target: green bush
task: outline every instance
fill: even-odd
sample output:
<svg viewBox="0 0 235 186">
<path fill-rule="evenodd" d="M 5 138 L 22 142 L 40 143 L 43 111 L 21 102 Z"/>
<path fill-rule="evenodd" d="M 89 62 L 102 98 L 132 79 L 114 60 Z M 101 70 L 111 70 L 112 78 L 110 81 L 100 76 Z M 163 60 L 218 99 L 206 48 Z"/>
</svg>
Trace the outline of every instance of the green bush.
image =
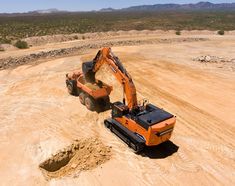
<svg viewBox="0 0 235 186">
<path fill-rule="evenodd" d="M 179 30 L 174 33 L 177 35 L 181 35 L 181 30 L 180 32 Z"/>
<path fill-rule="evenodd" d="M 224 30 L 219 30 L 217 33 L 220 35 L 224 35 L 224 33 L 225 35 Z"/>
<path fill-rule="evenodd" d="M 29 44 L 25 41 L 19 40 L 15 43 L 14 47 L 15 46 L 20 49 L 24 49 L 29 48 L 28 45 Z"/>
</svg>

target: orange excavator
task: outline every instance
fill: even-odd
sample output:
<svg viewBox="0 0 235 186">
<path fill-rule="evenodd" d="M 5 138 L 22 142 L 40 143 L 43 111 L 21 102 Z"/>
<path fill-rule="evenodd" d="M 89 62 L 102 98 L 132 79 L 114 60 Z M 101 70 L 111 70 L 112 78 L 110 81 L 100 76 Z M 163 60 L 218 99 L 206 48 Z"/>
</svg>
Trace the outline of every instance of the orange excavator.
<svg viewBox="0 0 235 186">
<path fill-rule="evenodd" d="M 100 68 L 103 64 L 107 64 L 110 68 L 113 74 L 116 78 L 123 86 L 124 97 L 122 102 L 118 101 L 111 104 L 112 111 L 111 113 L 111 117 L 104 121 L 105 126 L 109 129 L 124 141 L 130 147 L 136 152 L 140 152 L 146 146 L 155 146 L 169 140 L 172 134 L 176 121 L 176 117 L 168 112 L 151 104 L 145 99 L 142 104 L 138 104 L 136 90 L 135 86 L 131 77 L 122 64 L 118 57 L 113 54 L 110 48 L 104 48 L 99 51 L 93 61 L 83 63 L 82 66 L 83 73 L 82 74 L 86 82 L 93 84 L 97 82 L 95 75 Z M 108 97 L 112 89 L 108 89 L 110 90 L 104 97 Z"/>
</svg>

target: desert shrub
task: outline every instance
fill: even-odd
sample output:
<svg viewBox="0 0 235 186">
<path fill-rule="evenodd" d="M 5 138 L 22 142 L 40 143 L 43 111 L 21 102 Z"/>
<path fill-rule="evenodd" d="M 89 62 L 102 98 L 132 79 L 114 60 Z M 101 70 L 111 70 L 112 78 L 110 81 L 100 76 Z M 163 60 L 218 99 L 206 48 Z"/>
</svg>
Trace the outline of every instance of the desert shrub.
<svg viewBox="0 0 235 186">
<path fill-rule="evenodd" d="M 76 35 L 73 37 L 76 41 L 78 38 L 78 36 Z"/>
<path fill-rule="evenodd" d="M 28 48 L 28 43 L 26 41 L 18 40 L 15 44 L 16 47 L 20 49 L 24 49 Z"/>
<path fill-rule="evenodd" d="M 177 35 L 181 35 L 181 30 L 180 32 L 179 30 L 174 33 Z"/>
<path fill-rule="evenodd" d="M 85 40 L 85 36 L 83 34 L 82 39 Z"/>
<path fill-rule="evenodd" d="M 220 35 L 224 35 L 224 33 L 225 35 L 224 30 L 219 30 L 217 33 Z"/>
</svg>

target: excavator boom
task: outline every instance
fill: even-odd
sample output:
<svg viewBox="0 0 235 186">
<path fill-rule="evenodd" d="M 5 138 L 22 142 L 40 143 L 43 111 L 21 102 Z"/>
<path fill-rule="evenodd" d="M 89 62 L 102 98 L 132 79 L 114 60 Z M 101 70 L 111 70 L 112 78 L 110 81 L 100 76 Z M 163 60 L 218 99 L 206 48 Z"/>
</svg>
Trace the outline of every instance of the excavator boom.
<svg viewBox="0 0 235 186">
<path fill-rule="evenodd" d="M 107 64 L 118 81 L 122 84 L 124 92 L 126 96 L 127 101 L 127 105 L 130 110 L 134 109 L 138 106 L 137 104 L 137 100 L 136 89 L 131 77 L 122 64 L 118 57 L 117 57 L 112 53 L 111 48 L 104 48 L 98 52 L 96 56 L 93 60 L 94 61 L 90 62 L 83 63 L 83 72 L 86 80 L 93 82 L 95 79 L 95 74 L 100 68 L 103 64 Z"/>
</svg>

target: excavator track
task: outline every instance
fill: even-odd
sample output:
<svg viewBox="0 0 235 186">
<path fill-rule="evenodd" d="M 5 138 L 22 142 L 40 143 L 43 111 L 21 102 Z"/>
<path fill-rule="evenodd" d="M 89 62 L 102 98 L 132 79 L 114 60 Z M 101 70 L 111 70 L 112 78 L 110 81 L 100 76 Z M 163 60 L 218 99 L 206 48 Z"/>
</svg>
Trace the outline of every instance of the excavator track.
<svg viewBox="0 0 235 186">
<path fill-rule="evenodd" d="M 118 122 L 115 120 L 111 118 L 104 120 L 104 125 L 105 123 L 106 128 L 110 129 L 110 131 L 117 135 L 120 139 L 124 141 L 135 153 L 139 153 L 144 149 L 145 145 L 145 141 L 129 130 L 127 129 Z"/>
</svg>

